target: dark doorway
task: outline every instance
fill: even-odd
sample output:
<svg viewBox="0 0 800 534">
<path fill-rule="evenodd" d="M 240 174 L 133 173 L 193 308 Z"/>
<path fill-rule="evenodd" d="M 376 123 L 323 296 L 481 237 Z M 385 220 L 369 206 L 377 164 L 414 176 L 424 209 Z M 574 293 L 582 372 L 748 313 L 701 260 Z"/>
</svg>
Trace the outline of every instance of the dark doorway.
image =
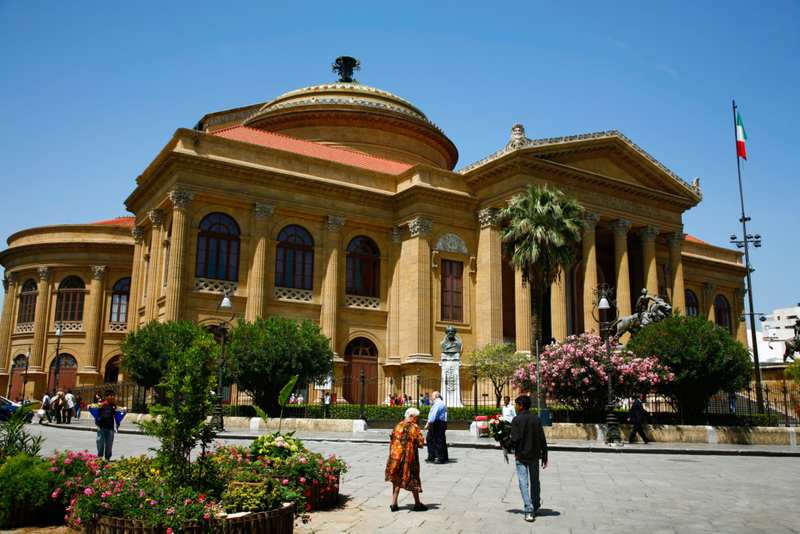
<svg viewBox="0 0 800 534">
<path fill-rule="evenodd" d="M 365 404 L 377 404 L 378 390 L 378 351 L 374 344 L 366 338 L 354 338 L 347 346 L 345 352 L 345 359 L 347 363 L 345 370 L 344 396 L 347 401 L 353 404 L 360 404 L 361 383 L 360 379 L 362 368 L 365 376 Z"/>
</svg>

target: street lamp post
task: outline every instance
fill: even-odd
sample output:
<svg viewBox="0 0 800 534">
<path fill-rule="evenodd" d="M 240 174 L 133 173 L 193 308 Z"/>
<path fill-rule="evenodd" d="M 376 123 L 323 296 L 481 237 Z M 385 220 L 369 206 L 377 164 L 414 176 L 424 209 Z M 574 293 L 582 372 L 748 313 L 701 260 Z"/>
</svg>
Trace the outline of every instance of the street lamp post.
<svg viewBox="0 0 800 534">
<path fill-rule="evenodd" d="M 60 323 L 58 326 L 57 324 L 55 335 L 57 339 L 56 349 L 55 368 L 55 391 L 57 391 L 59 384 L 60 362 L 60 341 L 63 334 Z"/>
<path fill-rule="evenodd" d="M 616 301 L 611 299 L 614 289 L 603 283 L 593 290 L 596 299 L 593 303 L 592 315 L 600 326 L 602 334 L 605 339 L 607 361 L 605 367 L 608 380 L 607 419 L 606 444 L 622 443 L 621 432 L 616 418 L 614 400 L 612 389 L 612 374 L 615 368 L 611 358 L 610 340 L 614 326 L 619 315 L 619 310 L 616 305 Z M 601 320 L 602 312 L 613 313 L 613 317 L 606 321 Z"/>
<path fill-rule="evenodd" d="M 228 326 L 235 317 L 236 313 L 235 309 L 230 299 L 228 290 L 224 290 L 222 300 L 218 306 L 215 314 L 215 318 L 219 323 L 219 330 L 221 338 L 221 351 L 219 361 L 219 365 L 216 406 L 212 415 L 210 424 L 219 431 L 224 431 L 224 421 L 222 404 L 223 386 L 224 358 L 226 334 Z M 231 318 L 226 318 L 229 312 Z M 219 317 L 222 313 L 222 318 Z"/>
</svg>

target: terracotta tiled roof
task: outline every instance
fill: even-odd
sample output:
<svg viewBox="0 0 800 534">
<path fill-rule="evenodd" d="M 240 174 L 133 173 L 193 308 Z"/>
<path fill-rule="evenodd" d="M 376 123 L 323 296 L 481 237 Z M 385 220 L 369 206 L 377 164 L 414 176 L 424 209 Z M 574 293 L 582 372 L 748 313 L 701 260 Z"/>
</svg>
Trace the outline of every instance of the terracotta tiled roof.
<svg viewBox="0 0 800 534">
<path fill-rule="evenodd" d="M 303 155 L 334 162 L 393 175 L 398 175 L 410 168 L 413 165 L 350 151 L 296 138 L 243 126 L 236 126 L 212 132 L 212 135 Z"/>
<path fill-rule="evenodd" d="M 685 240 L 687 241 L 699 243 L 704 244 L 709 244 L 692 236 L 688 234 L 685 234 Z"/>
<path fill-rule="evenodd" d="M 135 217 L 122 216 L 111 220 L 101 221 L 87 224 L 91 225 L 119 226 L 124 227 L 133 227 L 135 224 Z"/>
</svg>

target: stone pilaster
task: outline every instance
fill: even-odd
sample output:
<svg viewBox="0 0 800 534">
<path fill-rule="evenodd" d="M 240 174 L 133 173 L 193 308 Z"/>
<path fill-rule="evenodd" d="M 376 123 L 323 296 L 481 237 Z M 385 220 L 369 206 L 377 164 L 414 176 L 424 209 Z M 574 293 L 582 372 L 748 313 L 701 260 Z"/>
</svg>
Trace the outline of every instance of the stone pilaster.
<svg viewBox="0 0 800 534">
<path fill-rule="evenodd" d="M 101 365 L 100 359 L 101 353 L 99 346 L 104 315 L 103 311 L 104 293 L 104 281 L 106 273 L 106 266 L 91 266 L 93 276 L 91 281 L 88 306 L 85 312 L 84 330 L 86 331 L 85 346 L 86 364 L 80 372 L 82 374 L 93 374 L 97 372 Z"/>
<path fill-rule="evenodd" d="M 531 311 L 530 288 L 527 284 L 523 285 L 522 276 L 522 272 L 518 270 L 514 270 L 515 290 L 515 315 L 516 345 L 518 351 L 532 353 L 531 340 Z"/>
<path fill-rule="evenodd" d="M 704 296 L 706 308 L 706 314 L 708 321 L 715 322 L 714 300 L 716 291 L 717 283 L 707 282 L 703 284 L 704 292 Z"/>
<path fill-rule="evenodd" d="M 145 233 L 143 228 L 137 226 L 132 229 L 132 234 L 134 238 L 134 254 L 127 314 L 127 328 L 128 332 L 134 331 L 138 328 L 139 322 L 139 314 L 138 310 L 141 305 L 141 286 L 144 280 L 142 269 L 143 242 Z"/>
<path fill-rule="evenodd" d="M 477 344 L 479 348 L 487 344 L 501 344 L 503 340 L 502 293 L 502 261 L 500 241 L 499 237 L 500 227 L 497 217 L 497 208 L 487 208 L 477 212 L 480 225 L 477 259 L 476 288 L 476 300 L 479 304 L 476 308 L 476 318 Z"/>
<path fill-rule="evenodd" d="M 339 359 L 337 351 L 337 337 L 339 280 L 340 232 L 345 222 L 345 218 L 331 215 L 325 219 L 326 237 L 324 252 L 326 269 L 322 285 L 320 326 L 322 334 L 330 339 L 331 346 L 334 352 L 334 359 Z"/>
<path fill-rule="evenodd" d="M 621 318 L 631 315 L 631 305 L 630 282 L 627 242 L 627 233 L 633 223 L 627 220 L 619 219 L 610 223 L 614 236 L 617 307 Z M 627 334 L 623 337 L 627 340 Z"/>
<path fill-rule="evenodd" d="M 551 325 L 552 337 L 559 341 L 563 341 L 568 335 L 566 279 L 566 271 L 562 269 L 556 281 L 551 286 L 551 296 L 550 300 L 551 310 Z M 550 340 L 546 339 L 542 341 L 547 344 Z"/>
<path fill-rule="evenodd" d="M 147 263 L 147 286 L 145 292 L 145 322 L 149 322 L 158 318 L 158 296 L 162 293 L 158 290 L 159 284 L 158 267 L 161 248 L 157 245 L 162 242 L 162 230 L 163 214 L 162 210 L 152 209 L 147 213 L 152 225 L 150 239 L 149 254 L 146 259 Z"/>
<path fill-rule="evenodd" d="M 0 319 L 0 373 L 10 372 L 11 368 L 11 363 L 9 347 L 10 347 L 10 336 L 13 323 L 13 315 L 16 292 L 18 273 L 14 272 L 6 271 L 3 280 L 4 296 L 2 316 Z"/>
<path fill-rule="evenodd" d="M 656 259 L 655 248 L 655 239 L 660 229 L 651 225 L 648 225 L 637 230 L 637 233 L 641 239 L 643 256 L 645 286 L 649 294 L 654 296 L 658 294 L 658 283 Z"/>
<path fill-rule="evenodd" d="M 39 294 L 37 298 L 34 323 L 34 336 L 29 371 L 41 371 L 43 366 L 46 334 L 48 329 L 49 320 L 48 315 L 50 299 L 52 270 L 52 267 L 39 267 L 38 270 L 40 280 L 39 285 Z"/>
<path fill-rule="evenodd" d="M 598 286 L 597 267 L 596 226 L 601 216 L 599 213 L 585 212 L 581 215 L 585 225 L 582 235 L 583 277 L 583 318 L 584 330 L 588 331 L 593 328 L 599 330 L 599 325 L 596 325 L 592 314 L 593 298 L 593 290 Z"/>
<path fill-rule="evenodd" d="M 401 361 L 400 336 L 401 308 L 401 273 L 400 264 L 402 237 L 402 230 L 397 227 L 391 228 L 391 241 L 390 270 L 388 304 L 389 314 L 387 328 L 387 334 L 388 356 L 385 363 L 399 365 Z"/>
<path fill-rule="evenodd" d="M 194 195 L 193 191 L 178 189 L 174 189 L 167 194 L 173 205 L 172 232 L 169 250 L 169 269 L 167 279 L 167 289 L 165 305 L 165 321 L 176 321 L 183 317 L 184 301 L 186 290 L 186 285 L 189 237 L 189 209 Z"/>
<path fill-rule="evenodd" d="M 267 274 L 269 262 L 269 221 L 276 206 L 263 203 L 255 203 L 253 207 L 255 247 L 250 275 L 248 279 L 246 319 L 252 321 L 257 317 L 264 317 L 266 313 L 267 291 Z"/>
<path fill-rule="evenodd" d="M 684 279 L 681 250 L 684 239 L 684 235 L 682 231 L 676 231 L 667 235 L 667 242 L 669 247 L 670 269 L 670 286 L 672 294 L 672 305 L 673 309 L 680 309 L 683 316 L 686 314 Z"/>
<path fill-rule="evenodd" d="M 431 280 L 430 237 L 433 219 L 417 218 L 408 222 L 410 237 L 402 243 L 401 274 L 403 278 L 403 291 L 401 307 L 402 320 L 400 330 L 401 349 L 406 358 L 404 363 L 431 363 L 433 359 L 431 352 Z"/>
</svg>

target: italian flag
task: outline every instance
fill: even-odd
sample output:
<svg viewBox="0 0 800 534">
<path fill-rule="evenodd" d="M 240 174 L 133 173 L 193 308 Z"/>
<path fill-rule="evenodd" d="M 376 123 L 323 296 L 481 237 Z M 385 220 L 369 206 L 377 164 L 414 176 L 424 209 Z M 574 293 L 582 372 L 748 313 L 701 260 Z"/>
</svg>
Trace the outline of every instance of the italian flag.
<svg viewBox="0 0 800 534">
<path fill-rule="evenodd" d="M 736 132 L 737 154 L 740 158 L 741 157 L 746 160 L 747 159 L 745 146 L 745 142 L 747 138 L 740 114 L 737 113 Z"/>
</svg>

